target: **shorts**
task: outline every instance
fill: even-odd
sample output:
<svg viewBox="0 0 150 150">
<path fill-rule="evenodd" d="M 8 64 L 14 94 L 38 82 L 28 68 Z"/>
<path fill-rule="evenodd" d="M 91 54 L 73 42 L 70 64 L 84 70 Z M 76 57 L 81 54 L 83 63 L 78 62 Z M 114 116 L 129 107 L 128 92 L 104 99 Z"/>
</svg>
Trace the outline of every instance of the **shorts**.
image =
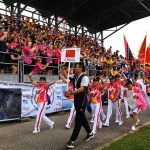
<svg viewBox="0 0 150 150">
<path fill-rule="evenodd" d="M 142 110 L 140 108 L 136 107 L 135 108 L 130 110 L 129 112 L 130 114 L 137 113 L 137 114 Z"/>
</svg>

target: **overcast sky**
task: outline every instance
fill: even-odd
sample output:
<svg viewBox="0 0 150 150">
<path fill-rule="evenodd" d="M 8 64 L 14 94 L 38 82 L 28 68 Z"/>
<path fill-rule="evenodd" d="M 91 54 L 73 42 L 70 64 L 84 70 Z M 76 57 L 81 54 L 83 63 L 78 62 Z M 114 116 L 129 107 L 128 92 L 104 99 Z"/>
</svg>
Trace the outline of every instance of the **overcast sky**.
<svg viewBox="0 0 150 150">
<path fill-rule="evenodd" d="M 138 51 L 143 40 L 147 32 L 147 47 L 150 42 L 150 17 L 148 17 L 132 22 L 125 27 L 120 30 L 111 36 L 107 38 L 104 42 L 104 46 L 107 50 L 110 46 L 112 46 L 112 50 L 114 51 L 118 49 L 123 56 L 125 55 L 124 42 L 123 35 L 125 35 L 128 43 L 134 56 L 136 56 L 137 58 L 138 52 Z M 106 33 L 105 31 L 104 36 L 105 38 Z"/>
</svg>

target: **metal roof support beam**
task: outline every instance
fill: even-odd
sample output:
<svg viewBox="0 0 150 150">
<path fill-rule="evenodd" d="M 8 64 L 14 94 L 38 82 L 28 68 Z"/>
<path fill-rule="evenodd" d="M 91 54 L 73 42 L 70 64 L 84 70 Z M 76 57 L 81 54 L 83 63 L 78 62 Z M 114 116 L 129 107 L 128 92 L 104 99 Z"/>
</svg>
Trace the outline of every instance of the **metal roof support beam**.
<svg viewBox="0 0 150 150">
<path fill-rule="evenodd" d="M 97 38 L 98 40 L 101 34 L 100 32 L 99 35 L 98 34 Z"/>
<path fill-rule="evenodd" d="M 133 17 L 126 12 L 124 10 L 120 9 L 120 11 L 130 18 L 131 18 Z"/>
<path fill-rule="evenodd" d="M 77 26 L 75 26 L 75 36 L 77 36 Z"/>
<path fill-rule="evenodd" d="M 10 14 L 12 17 L 14 10 L 14 8 L 13 3 L 10 7 Z"/>
<path fill-rule="evenodd" d="M 82 24 L 82 38 L 84 35 L 84 26 Z"/>
<path fill-rule="evenodd" d="M 62 8 L 67 6 L 68 5 L 69 5 L 75 1 L 76 0 L 70 0 L 69 2 L 64 4 L 65 5 L 62 5 L 59 7 L 51 11 L 53 12 L 57 10 L 63 9 Z"/>
<path fill-rule="evenodd" d="M 129 0 L 131 1 L 128 1 L 118 6 L 116 6 L 108 10 L 103 12 L 99 12 L 93 15 L 88 17 L 89 18 L 86 18 L 83 20 L 84 22 L 89 20 L 93 18 L 93 19 L 97 16 L 102 16 L 104 14 L 105 16 L 105 13 L 109 12 L 113 12 L 119 9 L 119 8 L 123 8 L 129 4 L 132 3 L 130 2 L 134 0 Z"/>
<path fill-rule="evenodd" d="M 80 30 L 82 26 L 80 24 L 80 28 L 79 26 L 78 29 L 77 33 L 79 33 L 79 29 Z"/>
<path fill-rule="evenodd" d="M 55 28 L 58 29 L 58 25 L 57 16 L 54 16 L 55 22 Z"/>
<path fill-rule="evenodd" d="M 143 6 L 146 10 L 150 12 L 150 10 L 146 5 L 142 3 L 142 0 L 137 0 L 137 2 Z"/>
<path fill-rule="evenodd" d="M 20 10 L 20 14 L 25 10 L 28 5 L 29 7 L 30 2 L 31 4 L 33 0 L 29 0 L 25 6 Z"/>
<path fill-rule="evenodd" d="M 101 45 L 103 48 L 104 44 L 103 33 L 103 31 L 100 32 L 101 36 Z"/>
<path fill-rule="evenodd" d="M 81 4 L 80 2 L 80 6 L 79 4 L 75 9 L 73 9 L 71 13 L 70 13 L 58 23 L 58 25 L 63 22 L 63 21 L 69 17 L 81 7 L 89 0 L 84 0 Z"/>
<path fill-rule="evenodd" d="M 17 17 L 19 21 L 21 16 L 20 10 L 21 10 L 20 7 L 21 9 L 21 5 L 20 0 L 17 0 L 17 9 L 18 7 L 17 12 Z"/>
<path fill-rule="evenodd" d="M 53 17 L 50 22 L 50 26 L 51 26 L 55 18 L 56 17 Z"/>
<path fill-rule="evenodd" d="M 103 41 L 115 33 L 129 24 L 130 23 L 126 23 L 126 24 L 119 28 L 117 29 L 116 27 L 116 30 L 104 38 L 103 37 Z"/>
<path fill-rule="evenodd" d="M 99 22 L 99 19 L 97 23 L 94 23 L 96 24 L 91 27 L 94 28 L 96 27 L 101 23 L 108 18 L 114 13 L 118 11 L 118 9 L 115 10 L 108 15 L 104 16 L 104 18 L 102 18 Z"/>
</svg>

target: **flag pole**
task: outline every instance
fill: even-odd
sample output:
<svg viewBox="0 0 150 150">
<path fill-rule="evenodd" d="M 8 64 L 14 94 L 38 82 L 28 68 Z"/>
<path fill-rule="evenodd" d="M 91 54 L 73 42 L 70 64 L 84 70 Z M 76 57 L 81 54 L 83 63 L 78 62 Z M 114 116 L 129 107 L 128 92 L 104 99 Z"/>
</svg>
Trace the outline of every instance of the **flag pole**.
<svg viewBox="0 0 150 150">
<path fill-rule="evenodd" d="M 146 52 L 147 48 L 145 46 L 145 50 L 144 63 L 144 71 L 146 67 L 145 68 L 146 58 Z M 147 38 L 147 32 L 146 34 L 146 40 Z"/>
<path fill-rule="evenodd" d="M 69 62 L 68 67 L 68 71 L 67 80 L 67 84 L 66 91 L 68 91 L 68 86 L 69 88 L 68 84 L 69 86 L 69 80 L 70 70 L 70 66 L 71 62 Z"/>
</svg>

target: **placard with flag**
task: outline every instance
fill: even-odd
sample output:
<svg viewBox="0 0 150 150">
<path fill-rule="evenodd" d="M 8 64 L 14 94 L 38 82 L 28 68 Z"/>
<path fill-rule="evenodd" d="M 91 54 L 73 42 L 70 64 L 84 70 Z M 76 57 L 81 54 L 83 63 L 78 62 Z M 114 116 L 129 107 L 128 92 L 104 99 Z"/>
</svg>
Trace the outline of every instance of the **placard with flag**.
<svg viewBox="0 0 150 150">
<path fill-rule="evenodd" d="M 64 48 L 63 50 L 62 48 L 61 58 L 61 62 L 80 62 L 80 48 Z"/>
<path fill-rule="evenodd" d="M 69 58 L 74 58 L 75 56 L 75 50 L 69 49 L 67 50 L 66 51 L 66 56 L 64 57 Z"/>
<path fill-rule="evenodd" d="M 128 43 L 125 36 L 124 37 L 124 42 L 125 50 L 126 60 L 133 60 L 134 58 Z"/>
</svg>

